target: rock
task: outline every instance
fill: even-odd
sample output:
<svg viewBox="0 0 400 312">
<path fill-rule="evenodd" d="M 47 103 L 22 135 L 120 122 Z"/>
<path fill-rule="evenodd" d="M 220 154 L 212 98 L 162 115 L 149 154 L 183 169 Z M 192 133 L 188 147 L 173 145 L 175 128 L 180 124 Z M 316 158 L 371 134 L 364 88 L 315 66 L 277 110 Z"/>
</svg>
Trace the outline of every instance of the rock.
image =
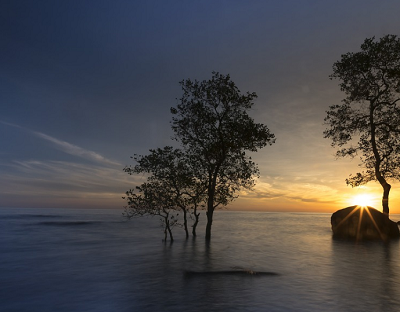
<svg viewBox="0 0 400 312">
<path fill-rule="evenodd" d="M 399 228 L 396 222 L 390 220 L 388 216 L 371 207 L 352 206 L 337 211 L 331 215 L 331 222 L 333 234 L 335 238 L 353 239 L 358 241 L 365 240 L 381 240 L 386 241 L 390 239 L 400 238 L 400 233 Z"/>
</svg>

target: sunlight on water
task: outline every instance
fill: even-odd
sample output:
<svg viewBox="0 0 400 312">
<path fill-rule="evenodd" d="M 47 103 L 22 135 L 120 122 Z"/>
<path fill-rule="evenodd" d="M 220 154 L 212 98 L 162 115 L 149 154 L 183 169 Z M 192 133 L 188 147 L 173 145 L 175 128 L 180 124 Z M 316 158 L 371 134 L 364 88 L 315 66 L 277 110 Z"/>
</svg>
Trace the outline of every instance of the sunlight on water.
<svg viewBox="0 0 400 312">
<path fill-rule="evenodd" d="M 127 222 L 120 217 L 121 211 L 97 210 L 51 210 L 47 209 L 23 210 L 0 209 L 0 275 L 2 282 L 0 288 L 0 311 L 252 311 L 398 311 L 400 292 L 399 248 L 398 241 L 388 244 L 378 243 L 354 243 L 333 240 L 330 228 L 330 214 L 217 212 L 215 218 L 211 245 L 206 245 L 203 238 L 204 224 L 199 229 L 199 238 L 185 241 L 182 228 L 173 229 L 177 240 L 172 244 L 161 242 L 163 235 L 155 219 L 144 219 Z M 259 272 L 273 272 L 279 275 L 229 274 L 184 274 L 188 271 L 203 272 L 229 271 L 244 270 Z"/>
</svg>

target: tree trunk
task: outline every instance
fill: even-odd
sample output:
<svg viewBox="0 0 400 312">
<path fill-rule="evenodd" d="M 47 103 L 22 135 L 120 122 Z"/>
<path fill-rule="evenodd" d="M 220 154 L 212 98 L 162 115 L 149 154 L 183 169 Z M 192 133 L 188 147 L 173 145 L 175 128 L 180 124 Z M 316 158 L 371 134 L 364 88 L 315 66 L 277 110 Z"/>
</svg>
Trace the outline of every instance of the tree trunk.
<svg viewBox="0 0 400 312">
<path fill-rule="evenodd" d="M 167 238 L 167 225 L 165 225 L 164 232 L 164 242 L 166 242 Z"/>
<path fill-rule="evenodd" d="M 196 236 L 196 229 L 199 222 L 199 217 L 200 213 L 196 213 L 197 210 L 195 208 L 194 213 L 195 221 L 193 225 L 192 232 L 192 234 L 195 238 Z"/>
<path fill-rule="evenodd" d="M 186 239 L 190 238 L 189 237 L 189 235 L 187 223 L 187 210 L 184 208 L 182 208 L 183 213 L 184 217 L 184 228 L 186 236 Z"/>
<path fill-rule="evenodd" d="M 173 240 L 172 229 L 171 231 L 169 220 L 167 220 L 166 229 L 166 231 L 167 229 L 170 237 L 170 241 L 172 242 Z"/>
<path fill-rule="evenodd" d="M 207 217 L 206 234 L 205 238 L 207 241 L 211 240 L 211 229 L 212 225 L 213 217 L 214 208 L 212 206 L 211 210 L 209 207 L 206 213 Z"/>
<path fill-rule="evenodd" d="M 391 185 L 387 183 L 384 177 L 379 173 L 378 174 L 376 173 L 377 180 L 378 180 L 381 185 L 383 189 L 382 206 L 382 211 L 385 215 L 389 216 L 389 194 L 391 187 Z"/>
<path fill-rule="evenodd" d="M 210 241 L 211 239 L 211 231 L 213 218 L 214 206 L 214 200 L 215 188 L 215 184 L 212 184 L 209 188 L 208 193 L 207 210 L 206 214 L 207 216 L 206 235 L 205 237 L 206 241 Z"/>
<path fill-rule="evenodd" d="M 385 179 L 381 173 L 381 167 L 380 169 L 382 159 L 378 151 L 376 140 L 376 127 L 374 121 L 374 111 L 375 107 L 373 101 L 370 101 L 370 113 L 369 120 L 370 118 L 371 136 L 371 145 L 372 149 L 375 159 L 375 176 L 383 188 L 382 206 L 382 210 L 383 214 L 389 216 L 389 207 L 388 203 L 390 188 L 391 190 L 391 185 L 387 183 Z"/>
<path fill-rule="evenodd" d="M 382 205 L 383 209 L 383 213 L 388 216 L 389 216 L 389 206 L 388 202 L 389 198 L 389 194 L 391 187 L 391 185 L 386 182 L 382 185 L 383 189 Z"/>
<path fill-rule="evenodd" d="M 207 211 L 206 213 L 207 217 L 206 234 L 205 238 L 207 242 L 211 240 L 211 230 L 213 219 L 213 213 L 215 208 L 214 205 L 214 199 L 217 181 L 218 174 L 219 172 L 220 164 L 215 167 L 214 171 L 209 173 L 208 197 L 207 204 Z"/>
</svg>

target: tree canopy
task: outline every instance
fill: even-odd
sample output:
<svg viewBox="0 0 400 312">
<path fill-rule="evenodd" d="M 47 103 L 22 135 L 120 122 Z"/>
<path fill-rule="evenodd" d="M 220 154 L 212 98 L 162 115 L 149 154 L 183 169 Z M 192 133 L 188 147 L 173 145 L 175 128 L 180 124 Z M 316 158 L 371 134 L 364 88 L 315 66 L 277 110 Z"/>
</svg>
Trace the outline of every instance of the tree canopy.
<svg viewBox="0 0 400 312">
<path fill-rule="evenodd" d="M 384 214 L 389 214 L 389 207 L 388 200 L 391 186 L 387 181 L 393 179 L 400 180 L 400 109 L 399 105 L 400 99 L 400 39 L 394 35 L 387 35 L 378 40 L 373 37 L 364 40 L 360 52 L 350 52 L 341 56 L 341 60 L 334 63 L 331 78 L 340 80 L 340 88 L 346 95 L 341 104 L 330 106 L 324 122 L 329 126 L 324 132 L 324 137 L 331 138 L 333 147 L 339 147 L 336 157 L 360 157 L 360 166 L 363 170 L 350 176 L 345 182 L 353 187 L 365 184 L 371 181 L 378 181 L 383 189 L 382 205 Z"/>
<path fill-rule="evenodd" d="M 162 212 L 170 217 L 174 217 L 176 222 L 175 214 L 171 210 L 181 210 L 183 214 L 183 225 L 187 237 L 189 236 L 188 229 L 187 213 L 192 213 L 195 220 L 192 232 L 196 236 L 196 228 L 198 221 L 199 214 L 196 209 L 201 205 L 202 195 L 204 192 L 202 184 L 193 176 L 193 170 L 191 163 L 180 149 L 176 149 L 170 146 L 162 148 L 152 149 L 148 155 L 136 155 L 132 157 L 138 163 L 134 166 L 127 166 L 123 170 L 131 175 L 143 173 L 148 175 L 147 182 L 136 188 L 140 195 L 133 196 L 133 198 L 150 198 L 163 198 L 164 201 L 154 202 L 145 201 L 147 205 L 143 205 L 147 209 L 140 208 L 136 205 L 132 205 L 132 196 L 134 192 L 132 190 L 126 195 L 130 195 L 130 209 L 139 212 L 145 212 L 150 215 L 160 215 L 158 207 L 155 212 L 151 204 L 164 206 Z M 168 225 L 163 217 L 163 224 Z M 148 188 L 149 184 L 156 187 Z"/>
<path fill-rule="evenodd" d="M 125 167 L 125 171 L 130 174 L 145 173 L 148 181 L 126 193 L 128 204 L 126 216 L 157 215 L 161 217 L 165 230 L 165 238 L 168 231 L 172 240 L 171 225 L 176 225 L 176 215 L 178 210 L 183 212 L 184 228 L 188 238 L 187 219 L 188 212 L 194 217 L 193 232 L 194 236 L 199 218 L 198 209 L 205 207 L 207 216 L 206 239 L 210 240 L 214 209 L 225 206 L 239 196 L 237 192 L 243 188 L 251 189 L 260 173 L 258 167 L 248 154 L 275 142 L 275 137 L 265 125 L 255 122 L 248 113 L 254 104 L 257 95 L 253 93 L 242 94 L 228 75 L 213 72 L 212 79 L 201 81 L 187 79 L 180 82 L 183 93 L 177 106 L 171 108 L 172 117 L 171 126 L 174 133 L 173 139 L 180 144 L 180 148 L 167 147 L 150 150 L 147 156 L 134 155 L 137 165 Z"/>
<path fill-rule="evenodd" d="M 210 239 L 213 213 L 218 206 L 224 206 L 237 197 L 237 192 L 242 188 L 251 188 L 255 183 L 255 179 L 259 174 L 258 167 L 246 152 L 255 152 L 259 149 L 275 142 L 275 137 L 265 125 L 255 122 L 248 113 L 252 107 L 257 96 L 254 92 L 242 94 L 229 76 L 213 72 L 212 79 L 201 81 L 186 79 L 180 83 L 183 93 L 176 108 L 170 108 L 173 115 L 172 128 L 175 134 L 174 139 L 180 143 L 191 162 L 196 164 L 194 174 L 196 178 L 204 183 L 206 190 L 207 220 L 206 239 Z"/>
<path fill-rule="evenodd" d="M 171 241 L 173 240 L 172 228 L 178 224 L 178 216 L 176 204 L 172 193 L 167 189 L 163 188 L 162 183 L 155 181 L 153 182 L 147 182 L 137 186 L 133 189 L 128 190 L 123 198 L 127 200 L 128 205 L 125 209 L 124 216 L 130 219 L 135 217 L 152 216 L 159 216 L 163 226 L 164 232 L 164 240 L 166 241 L 168 233 Z"/>
</svg>

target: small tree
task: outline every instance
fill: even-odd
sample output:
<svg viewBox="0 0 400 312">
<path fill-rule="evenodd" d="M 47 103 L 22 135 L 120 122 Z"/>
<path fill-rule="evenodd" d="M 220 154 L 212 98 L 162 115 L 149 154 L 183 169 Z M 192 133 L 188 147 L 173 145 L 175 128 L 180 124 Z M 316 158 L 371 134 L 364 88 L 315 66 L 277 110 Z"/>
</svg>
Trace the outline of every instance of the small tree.
<svg viewBox="0 0 400 312">
<path fill-rule="evenodd" d="M 131 189 L 126 192 L 126 197 L 122 197 L 127 200 L 128 205 L 125 209 L 124 216 L 130 219 L 135 217 L 154 216 L 159 216 L 164 230 L 164 240 L 165 242 L 169 233 L 171 243 L 173 240 L 172 228 L 178 224 L 178 215 L 177 210 L 170 192 L 168 190 L 164 189 L 162 185 L 156 182 L 151 183 L 144 183 L 134 189 Z"/>
<path fill-rule="evenodd" d="M 275 142 L 275 137 L 264 124 L 255 123 L 248 113 L 256 97 L 256 93 L 241 94 L 234 82 L 230 80 L 230 76 L 213 72 L 212 78 L 207 81 L 192 81 L 188 79 L 181 82 L 183 94 L 176 108 L 171 108 L 171 112 L 174 116 L 172 122 L 172 128 L 175 134 L 174 139 L 181 143 L 193 169 L 193 173 L 197 180 L 202 181 L 206 188 L 206 200 L 207 211 L 206 240 L 210 239 L 214 211 L 219 205 L 224 206 L 237 197 L 237 192 L 242 188 L 251 188 L 255 183 L 254 177 L 258 177 L 259 171 L 257 166 L 245 152 L 255 152 L 259 149 Z"/>
<path fill-rule="evenodd" d="M 149 174 L 148 181 L 153 183 L 157 183 L 164 193 L 168 191 L 169 201 L 176 207 L 182 211 L 183 215 L 183 225 L 187 239 L 189 237 L 188 224 L 188 213 L 193 214 L 194 220 L 192 233 L 196 236 L 196 229 L 199 219 L 199 214 L 197 210 L 202 200 L 204 192 L 204 186 L 194 178 L 193 169 L 185 154 L 180 149 L 175 149 L 168 145 L 167 147 L 151 150 L 147 156 L 136 155 L 132 158 L 138 163 L 134 166 L 128 166 L 124 168 L 124 171 L 130 174 L 136 174 L 145 173 Z"/>
<path fill-rule="evenodd" d="M 347 95 L 340 105 L 330 106 L 324 122 L 330 127 L 324 131 L 324 137 L 332 139 L 332 146 L 338 146 L 337 157 L 351 157 L 360 156 L 361 164 L 364 170 L 349 177 L 345 182 L 353 187 L 368 183 L 370 181 L 378 181 L 384 190 L 382 199 L 383 213 L 389 215 L 389 206 L 388 202 L 391 186 L 387 181 L 391 179 L 400 179 L 400 109 L 398 105 L 400 100 L 400 41 L 395 35 L 386 35 L 377 42 L 374 38 L 366 39 L 362 45 L 360 52 L 343 54 L 339 62 L 333 64 L 333 73 L 330 78 L 340 80 L 340 88 Z M 354 145 L 350 144 L 354 139 L 359 141 Z"/>
</svg>

